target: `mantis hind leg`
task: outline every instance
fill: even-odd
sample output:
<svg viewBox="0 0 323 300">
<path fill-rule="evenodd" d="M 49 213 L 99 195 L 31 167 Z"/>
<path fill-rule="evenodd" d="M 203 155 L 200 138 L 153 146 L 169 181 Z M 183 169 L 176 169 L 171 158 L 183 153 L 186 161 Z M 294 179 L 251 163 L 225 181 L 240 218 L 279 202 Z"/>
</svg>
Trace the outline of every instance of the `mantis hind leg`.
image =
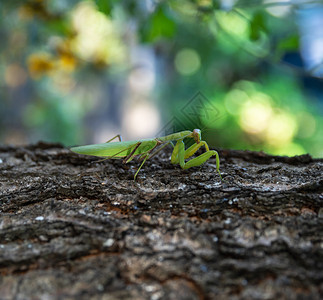
<svg viewBox="0 0 323 300">
<path fill-rule="evenodd" d="M 138 142 L 135 146 L 134 148 L 129 155 L 124 158 L 123 162 L 126 163 L 130 162 L 136 155 L 134 154 L 135 152 L 141 144 L 141 142 Z"/>
<path fill-rule="evenodd" d="M 116 138 L 120 139 L 119 140 L 120 143 L 122 140 L 122 138 L 120 134 L 119 134 L 115 136 L 106 142 L 107 143 L 111 142 L 112 141 Z"/>
<path fill-rule="evenodd" d="M 137 175 L 144 164 L 149 157 L 150 152 L 149 154 L 148 152 L 145 156 L 145 157 L 143 161 L 140 166 L 136 172 L 134 176 L 134 182 L 136 179 Z"/>
<path fill-rule="evenodd" d="M 135 147 L 134 150 L 132 150 L 130 154 L 126 156 L 123 162 L 126 163 L 132 160 L 135 156 L 133 154 L 139 146 L 140 146 L 141 142 L 136 143 L 138 144 L 132 145 L 118 152 L 111 156 L 109 156 L 103 159 L 97 161 L 97 162 L 101 162 L 108 159 L 115 158 L 120 158 L 115 156 L 130 149 L 133 147 Z"/>
<path fill-rule="evenodd" d="M 167 143 L 158 149 L 154 152 L 153 152 L 160 144 L 161 143 L 157 140 L 156 140 L 157 142 L 155 146 L 152 149 L 145 153 L 141 155 L 140 159 L 143 159 L 143 161 L 140 166 L 136 172 L 134 176 L 134 182 L 136 179 L 136 177 L 142 167 L 146 161 L 147 159 L 151 158 L 157 154 L 159 152 L 166 146 L 169 144 Z"/>
<path fill-rule="evenodd" d="M 120 134 L 119 134 L 115 136 L 106 142 L 107 143 L 111 142 L 112 141 L 116 138 L 118 137 L 120 143 L 122 140 L 122 138 Z M 97 162 L 101 162 L 106 160 L 112 158 L 113 156 L 112 157 L 108 157 L 97 161 Z M 122 152 L 128 149 L 125 149 L 121 151 L 120 152 L 115 154 L 114 156 Z"/>
</svg>

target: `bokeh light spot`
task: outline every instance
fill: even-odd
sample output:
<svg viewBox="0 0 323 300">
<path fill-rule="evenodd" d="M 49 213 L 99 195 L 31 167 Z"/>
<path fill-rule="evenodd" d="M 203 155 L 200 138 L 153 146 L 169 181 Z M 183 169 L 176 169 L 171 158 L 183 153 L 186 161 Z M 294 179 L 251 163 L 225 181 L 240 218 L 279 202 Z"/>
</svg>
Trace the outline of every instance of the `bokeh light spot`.
<svg viewBox="0 0 323 300">
<path fill-rule="evenodd" d="M 200 57 L 196 50 L 186 48 L 181 50 L 177 53 L 177 54 L 175 58 L 175 65 L 176 69 L 180 74 L 185 75 L 191 75 L 198 71 L 201 65 Z"/>
<path fill-rule="evenodd" d="M 297 116 L 298 124 L 301 124 L 298 129 L 298 131 L 297 136 L 301 138 L 307 138 L 311 137 L 315 133 L 316 127 L 316 121 L 312 114 L 309 113 L 304 111 L 305 112 L 302 112 Z"/>
<path fill-rule="evenodd" d="M 270 14 L 276 17 L 282 17 L 286 16 L 290 13 L 291 9 L 291 4 L 290 6 L 291 1 L 289 0 L 280 0 L 279 2 L 276 0 L 265 0 L 264 3 L 265 5 L 268 4 L 268 6 L 266 9 Z M 287 3 L 286 4 L 286 5 L 283 4 Z"/>
<path fill-rule="evenodd" d="M 150 93 L 153 88 L 155 84 L 155 75 L 152 69 L 148 68 L 138 68 L 133 70 L 132 70 L 129 76 L 129 83 L 132 90 L 137 92 L 144 93 Z"/>
<path fill-rule="evenodd" d="M 301 155 L 307 152 L 305 150 L 300 144 L 290 142 L 290 143 L 285 144 L 281 145 L 278 147 L 270 148 L 270 153 L 272 153 L 276 155 L 286 155 L 290 156 Z"/>
<path fill-rule="evenodd" d="M 123 131 L 130 135 L 129 138 L 133 139 L 146 137 L 148 138 L 154 136 L 155 132 L 159 129 L 160 125 L 160 116 L 159 112 L 155 106 L 147 102 L 142 102 L 127 108 L 124 115 L 124 126 L 125 130 Z"/>
<path fill-rule="evenodd" d="M 221 28 L 225 30 L 225 31 L 237 36 L 241 37 L 242 36 L 246 36 L 248 32 L 248 28 L 249 24 L 245 18 L 241 18 L 238 14 L 230 12 L 217 11 L 216 14 L 217 22 L 220 24 Z"/>
<path fill-rule="evenodd" d="M 297 130 L 297 125 L 296 121 L 294 117 L 286 113 L 282 112 L 276 114 L 271 118 L 270 122 L 266 131 L 266 135 L 267 143 L 270 145 L 278 146 L 280 145 L 287 144 L 291 142 Z"/>
<path fill-rule="evenodd" d="M 74 51 L 82 58 L 88 61 L 103 62 L 107 64 L 120 63 L 125 59 L 125 46 L 124 46 L 117 29 L 113 22 L 104 14 L 98 11 L 93 3 L 85 1 L 79 3 L 72 15 L 72 19 L 73 25 L 77 33 L 73 42 Z"/>
<path fill-rule="evenodd" d="M 265 94 L 258 92 L 253 95 L 253 97 L 248 100 L 243 106 L 241 111 L 240 120 L 240 124 L 244 131 L 249 132 L 247 133 L 255 134 L 263 132 L 268 126 L 271 117 L 273 113 L 273 111 L 270 103 L 272 99 Z"/>
<path fill-rule="evenodd" d="M 225 107 L 228 112 L 233 115 L 235 115 L 239 114 L 241 107 L 248 99 L 248 95 L 243 91 L 238 89 L 233 89 L 233 90 L 229 92 L 226 96 L 224 100 Z"/>
<path fill-rule="evenodd" d="M 26 72 L 25 71 L 20 65 L 16 64 L 11 64 L 6 68 L 4 76 L 5 81 L 8 86 L 14 88 L 18 87 L 22 85 L 26 82 L 27 76 Z"/>
</svg>

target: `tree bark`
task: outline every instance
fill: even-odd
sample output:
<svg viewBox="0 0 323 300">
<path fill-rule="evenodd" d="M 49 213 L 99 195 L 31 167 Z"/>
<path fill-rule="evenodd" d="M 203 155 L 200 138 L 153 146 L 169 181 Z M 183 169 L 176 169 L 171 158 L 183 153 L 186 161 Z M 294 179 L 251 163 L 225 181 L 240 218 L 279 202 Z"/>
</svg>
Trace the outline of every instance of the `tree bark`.
<svg viewBox="0 0 323 300">
<path fill-rule="evenodd" d="M 139 164 L 136 160 L 124 165 L 121 160 L 108 160 L 98 163 L 96 158 L 76 155 L 58 144 L 40 143 L 23 147 L 0 146 L 0 299 L 323 299 L 323 159 L 313 159 L 308 155 L 289 157 L 271 156 L 261 152 L 220 150 L 222 181 L 216 171 L 215 159 L 211 159 L 202 166 L 184 170 L 170 163 L 170 150 L 166 150 L 146 163 L 134 183 L 133 176 Z"/>
</svg>

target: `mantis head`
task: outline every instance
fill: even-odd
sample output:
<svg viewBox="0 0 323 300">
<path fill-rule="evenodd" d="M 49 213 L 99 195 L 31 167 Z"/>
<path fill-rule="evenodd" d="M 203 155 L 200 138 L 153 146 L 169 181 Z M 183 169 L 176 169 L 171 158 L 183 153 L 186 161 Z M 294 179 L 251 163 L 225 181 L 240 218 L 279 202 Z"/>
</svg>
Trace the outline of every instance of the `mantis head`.
<svg viewBox="0 0 323 300">
<path fill-rule="evenodd" d="M 194 139 L 197 144 L 199 144 L 201 140 L 201 130 L 199 129 L 194 129 L 192 133 Z"/>
</svg>

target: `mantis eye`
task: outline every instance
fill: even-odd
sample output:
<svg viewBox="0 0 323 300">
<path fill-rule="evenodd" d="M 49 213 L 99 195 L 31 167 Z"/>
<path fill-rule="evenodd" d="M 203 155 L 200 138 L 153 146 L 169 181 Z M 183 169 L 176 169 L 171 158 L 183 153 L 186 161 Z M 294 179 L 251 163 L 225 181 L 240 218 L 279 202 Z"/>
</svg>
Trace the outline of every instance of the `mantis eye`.
<svg viewBox="0 0 323 300">
<path fill-rule="evenodd" d="M 201 139 L 201 130 L 199 129 L 194 129 L 193 132 L 193 137 L 196 143 L 199 144 Z"/>
</svg>

